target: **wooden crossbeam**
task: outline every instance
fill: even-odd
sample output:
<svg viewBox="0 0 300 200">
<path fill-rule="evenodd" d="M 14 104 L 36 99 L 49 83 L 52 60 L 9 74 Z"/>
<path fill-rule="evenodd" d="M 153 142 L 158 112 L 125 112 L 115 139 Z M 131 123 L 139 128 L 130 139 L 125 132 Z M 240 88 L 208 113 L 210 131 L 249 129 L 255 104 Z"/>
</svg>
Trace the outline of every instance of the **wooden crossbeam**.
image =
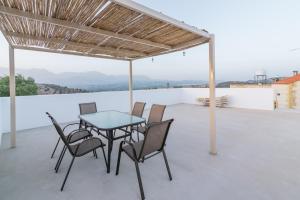
<svg viewBox="0 0 300 200">
<path fill-rule="evenodd" d="M 180 44 L 173 46 L 173 50 L 182 50 L 190 47 L 193 46 L 201 44 L 208 43 L 209 41 L 209 39 L 204 37 L 200 37 L 202 38 L 198 38 L 187 42 L 185 42 L 182 44 Z"/>
<path fill-rule="evenodd" d="M 131 0 L 109 0 L 112 2 L 127 8 L 154 18 L 164 22 L 168 24 L 174 25 L 176 27 L 189 31 L 198 35 L 206 38 L 209 39 L 210 37 L 209 33 L 208 33 L 205 31 L 192 26 L 188 25 L 183 22 L 179 21 L 168 16 L 163 14 L 164 13 L 159 12 L 147 7 L 143 6 L 143 5 Z"/>
<path fill-rule="evenodd" d="M 120 57 L 115 57 L 103 55 L 93 54 L 84 53 L 72 51 L 64 50 L 50 49 L 39 47 L 32 47 L 17 45 L 13 45 L 13 48 L 23 50 L 37 51 L 44 52 L 54 53 L 61 54 L 71 55 L 80 56 L 88 57 L 99 58 L 109 59 L 116 60 L 120 60 L 127 61 L 131 60 L 130 58 Z"/>
<path fill-rule="evenodd" d="M 26 18 L 28 19 L 37 21 L 51 24 L 71 29 L 73 29 L 98 35 L 110 37 L 122 40 L 127 41 L 133 42 L 139 44 L 155 47 L 163 49 L 171 49 L 172 47 L 170 46 L 154 42 L 147 40 L 137 38 L 123 34 L 116 33 L 109 31 L 97 28 L 89 27 L 90 26 L 81 25 L 71 22 L 45 16 L 22 11 L 17 9 L 5 7 L 6 6 L 0 6 L 0 13 L 5 14 L 11 16 Z"/>
<path fill-rule="evenodd" d="M 101 47 L 96 45 L 77 42 L 67 41 L 61 38 L 51 38 L 39 37 L 35 36 L 27 35 L 11 32 L 5 32 L 5 33 L 7 36 L 19 38 L 29 40 L 33 40 L 47 42 L 53 43 L 60 44 L 68 45 L 76 47 L 80 47 L 97 50 L 109 53 L 115 53 L 128 56 L 138 56 L 143 57 L 141 56 L 146 56 L 147 54 L 131 50 L 127 50 L 121 49 L 118 50 L 114 48 L 108 47 Z"/>
<path fill-rule="evenodd" d="M 11 47 L 12 45 L 10 41 L 8 38 L 8 37 L 5 33 L 5 32 L 1 26 L 0 27 L 0 33 L 1 31 L 3 35 L 6 40 Z"/>
<path fill-rule="evenodd" d="M 209 39 L 203 37 L 201 38 L 192 40 L 188 42 L 183 43 L 183 44 L 176 45 L 172 48 L 174 49 L 163 51 L 159 51 L 146 55 L 148 56 L 142 57 L 143 58 L 152 57 L 156 56 L 163 55 L 171 53 L 178 51 L 183 51 L 183 50 L 198 46 L 209 42 Z M 138 58 L 137 58 L 133 60 L 137 60 L 142 58 Z"/>
</svg>

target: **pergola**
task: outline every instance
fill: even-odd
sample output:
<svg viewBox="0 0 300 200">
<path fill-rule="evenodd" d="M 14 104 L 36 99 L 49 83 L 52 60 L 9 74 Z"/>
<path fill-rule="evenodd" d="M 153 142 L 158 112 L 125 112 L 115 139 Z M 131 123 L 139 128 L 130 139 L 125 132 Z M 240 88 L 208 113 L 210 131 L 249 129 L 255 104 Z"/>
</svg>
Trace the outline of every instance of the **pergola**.
<svg viewBox="0 0 300 200">
<path fill-rule="evenodd" d="M 209 43 L 209 70 L 210 104 L 209 110 L 210 116 L 210 154 L 217 154 L 216 145 L 215 98 L 215 46 L 214 35 L 169 17 L 161 13 L 146 7 L 130 0 L 30 0 L 26 1 L 22 0 L 0 0 L 0 29 L 9 44 L 9 56 L 10 82 L 11 146 L 16 147 L 16 113 L 14 49 L 18 49 L 84 56 L 129 61 L 129 88 L 130 110 L 133 106 L 132 79 L 132 65 L 134 60 L 161 55 L 183 50 L 204 44 Z"/>
</svg>

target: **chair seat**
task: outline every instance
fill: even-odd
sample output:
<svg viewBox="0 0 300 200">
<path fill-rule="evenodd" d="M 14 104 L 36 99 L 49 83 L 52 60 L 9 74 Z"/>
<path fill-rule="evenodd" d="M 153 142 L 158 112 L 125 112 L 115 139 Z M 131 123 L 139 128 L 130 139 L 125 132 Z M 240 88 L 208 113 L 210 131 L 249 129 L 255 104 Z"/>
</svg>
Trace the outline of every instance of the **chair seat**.
<svg viewBox="0 0 300 200">
<path fill-rule="evenodd" d="M 147 129 L 143 126 L 136 126 L 138 127 L 134 126 L 133 125 L 132 130 L 134 130 L 140 133 L 144 134 L 146 130 Z"/>
<path fill-rule="evenodd" d="M 86 154 L 99 147 L 103 147 L 106 145 L 104 144 L 103 144 L 99 138 L 89 138 L 91 139 L 84 140 L 84 141 L 80 143 L 75 145 L 71 145 L 71 149 L 74 155 L 77 156 L 81 156 Z M 77 148 L 77 153 L 76 151 Z"/>
<path fill-rule="evenodd" d="M 92 135 L 89 131 L 85 130 L 78 130 L 77 132 L 73 133 L 73 134 L 70 139 L 69 142 L 69 143 L 73 143 L 85 138 L 93 136 Z"/>
<path fill-rule="evenodd" d="M 135 159 L 136 159 L 134 155 L 134 153 L 132 147 L 129 145 L 124 145 L 122 148 L 124 151 L 130 158 Z M 137 155 L 135 156 L 139 156 L 140 152 L 142 148 L 143 143 L 143 139 L 142 141 L 134 143 L 133 142 L 134 149 L 135 147 L 136 153 Z"/>
</svg>

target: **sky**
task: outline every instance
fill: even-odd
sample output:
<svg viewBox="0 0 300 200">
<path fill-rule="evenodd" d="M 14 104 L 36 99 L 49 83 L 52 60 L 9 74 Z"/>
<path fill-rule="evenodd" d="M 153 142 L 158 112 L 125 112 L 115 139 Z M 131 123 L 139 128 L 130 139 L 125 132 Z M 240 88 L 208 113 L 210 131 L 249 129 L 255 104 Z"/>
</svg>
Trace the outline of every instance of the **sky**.
<svg viewBox="0 0 300 200">
<path fill-rule="evenodd" d="M 253 79 L 256 70 L 264 69 L 267 73 L 268 77 L 281 76 L 287 76 L 291 75 L 293 70 L 300 70 L 300 49 L 297 51 L 291 51 L 300 47 L 300 28 L 299 24 L 300 18 L 300 0 L 294 0 L 185 0 L 135 0 L 138 2 L 186 23 L 208 31 L 216 36 L 216 79 L 220 81 L 237 80 L 246 80 Z M 208 80 L 208 45 L 203 45 L 186 51 L 186 56 L 179 52 L 154 58 L 153 63 L 151 58 L 135 61 L 133 64 L 133 74 L 145 75 L 151 78 L 158 79 L 181 80 Z M 67 72 L 97 71 L 102 73 L 115 75 L 128 74 L 128 62 L 83 57 L 17 50 L 15 55 L 16 59 L 16 68 L 28 69 L 35 68 L 42 68 L 56 73 Z M 0 67 L 8 67 L 8 45 L 0 32 Z"/>
</svg>

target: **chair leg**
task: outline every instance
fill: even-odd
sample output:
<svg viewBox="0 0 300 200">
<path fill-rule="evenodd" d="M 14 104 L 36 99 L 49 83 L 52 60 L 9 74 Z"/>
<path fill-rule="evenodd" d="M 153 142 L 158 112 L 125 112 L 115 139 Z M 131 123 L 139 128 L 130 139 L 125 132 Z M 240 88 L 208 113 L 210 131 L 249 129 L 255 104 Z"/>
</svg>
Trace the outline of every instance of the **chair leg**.
<svg viewBox="0 0 300 200">
<path fill-rule="evenodd" d="M 107 167 L 107 161 L 106 156 L 103 145 L 101 148 L 103 153 L 104 161 L 105 159 L 106 169 Z"/>
<path fill-rule="evenodd" d="M 75 157 L 74 155 L 73 157 L 68 170 L 62 185 L 61 187 L 61 191 L 63 191 L 63 189 L 69 174 L 73 164 Z"/>
<path fill-rule="evenodd" d="M 83 128 L 82 127 L 82 120 L 80 120 L 79 125 L 79 129 Z"/>
<path fill-rule="evenodd" d="M 172 180 L 172 176 L 171 173 L 167 159 L 166 152 L 165 154 L 164 148 L 162 151 L 165 163 L 168 173 L 170 181 Z"/>
<path fill-rule="evenodd" d="M 58 163 L 57 164 L 55 171 L 57 173 L 62 161 L 64 156 L 67 149 L 67 147 L 65 146 L 60 159 Z"/>
<path fill-rule="evenodd" d="M 117 163 L 116 174 L 117 176 L 119 174 L 119 170 L 121 157 L 122 151 L 122 143 L 121 143 L 119 148 L 118 157 Z"/>
<path fill-rule="evenodd" d="M 63 152 L 65 148 L 65 145 L 64 145 L 59 156 L 58 160 L 57 161 L 54 169 L 56 170 L 57 167 L 59 162 L 60 162 Z"/>
<path fill-rule="evenodd" d="M 98 157 L 96 150 L 97 149 L 93 150 L 94 157 L 97 159 Z"/>
<path fill-rule="evenodd" d="M 133 135 L 135 131 L 133 130 L 133 126 L 130 127 L 130 133 L 131 131 L 129 142 L 135 142 L 133 138 Z"/>
<path fill-rule="evenodd" d="M 51 155 L 51 160 L 53 158 L 56 150 L 60 141 L 60 138 L 59 138 L 53 151 Z"/>
<path fill-rule="evenodd" d="M 141 177 L 139 168 L 138 163 L 137 161 L 133 161 L 135 162 L 135 166 L 138 180 L 140 192 L 142 200 L 146 199 L 145 198 L 143 187 Z"/>
</svg>

